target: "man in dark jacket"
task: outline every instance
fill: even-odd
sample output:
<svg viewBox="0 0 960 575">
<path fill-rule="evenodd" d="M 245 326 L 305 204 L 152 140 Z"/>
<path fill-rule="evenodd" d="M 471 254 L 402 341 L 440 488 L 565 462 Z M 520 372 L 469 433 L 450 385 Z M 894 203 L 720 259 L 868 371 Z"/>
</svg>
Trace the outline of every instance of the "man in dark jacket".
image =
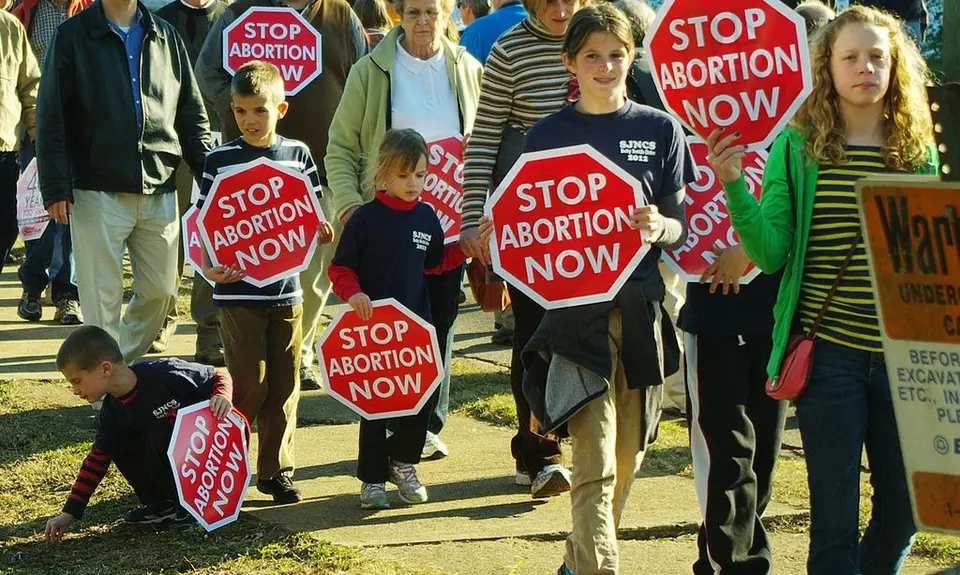
<svg viewBox="0 0 960 575">
<path fill-rule="evenodd" d="M 175 171 L 182 156 L 195 174 L 203 171 L 204 155 L 210 146 L 209 123 L 183 40 L 167 22 L 154 18 L 146 8 L 133 0 L 97 0 L 91 7 L 60 25 L 48 47 L 38 102 L 37 154 L 41 193 L 52 219 L 71 226 L 82 312 L 88 324 L 101 327 L 119 341 L 126 362 L 139 358 L 148 348 L 160 328 L 176 289 L 179 222 L 175 192 Z M 122 320 L 123 284 L 123 251 L 128 251 L 133 271 L 132 296 Z"/>
</svg>

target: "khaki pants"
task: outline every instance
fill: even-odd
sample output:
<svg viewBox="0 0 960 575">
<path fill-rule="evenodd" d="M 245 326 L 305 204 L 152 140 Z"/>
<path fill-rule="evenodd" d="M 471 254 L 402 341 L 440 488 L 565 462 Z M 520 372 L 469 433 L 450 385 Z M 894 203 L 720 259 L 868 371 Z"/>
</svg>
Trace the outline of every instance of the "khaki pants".
<svg viewBox="0 0 960 575">
<path fill-rule="evenodd" d="M 195 274 L 191 294 L 190 309 L 192 318 L 195 322 L 197 332 L 196 353 L 210 357 L 218 356 L 222 343 L 219 331 L 219 317 L 218 310 L 213 303 L 213 287 L 197 274 Z M 186 163 L 181 161 L 176 174 L 176 181 L 178 212 L 181 219 L 191 205 L 190 200 L 194 179 Z M 176 330 L 178 319 L 178 301 L 175 297 L 171 302 L 162 328 L 156 340 L 165 346 Z M 178 290 L 182 279 L 185 260 L 182 244 L 178 252 L 177 275 L 177 284 Z"/>
<path fill-rule="evenodd" d="M 567 539 L 564 564 L 577 575 L 617 575 L 618 569 L 617 528 L 634 479 L 643 459 L 642 442 L 642 418 L 644 410 L 644 389 L 628 389 L 621 359 L 622 328 L 620 310 L 613 310 L 610 314 L 608 338 L 614 367 L 608 393 L 589 403 L 567 421 L 572 441 L 572 478 L 571 493 L 573 528 Z"/>
<path fill-rule="evenodd" d="M 673 269 L 661 260 L 658 265 L 666 287 L 666 294 L 663 304 L 674 326 L 680 351 L 682 358 L 684 346 L 683 334 L 677 325 L 680 309 L 684 306 L 686 284 Z M 671 401 L 682 413 L 686 412 L 687 391 L 682 369 L 676 373 L 666 378 L 664 390 Z"/>
<path fill-rule="evenodd" d="M 226 364 L 233 379 L 235 406 L 252 424 L 256 421 L 259 447 L 257 465 L 258 479 L 269 479 L 279 473 L 291 476 L 295 468 L 294 455 L 294 438 L 299 397 L 299 367 L 302 338 L 302 305 L 263 308 L 249 307 L 221 307 L 220 312 Z"/>
<path fill-rule="evenodd" d="M 318 331 L 318 324 L 332 288 L 331 284 L 327 275 L 327 270 L 333 258 L 342 229 L 338 218 L 334 217 L 333 196 L 329 188 L 324 187 L 320 203 L 324 214 L 329 220 L 334 229 L 336 239 L 334 243 L 319 246 L 307 269 L 300 274 L 300 281 L 303 293 L 303 338 L 301 356 L 301 365 L 309 367 L 313 365 L 315 358 L 315 352 L 314 347 Z"/>
<path fill-rule="evenodd" d="M 139 359 L 147 350 L 162 326 L 171 300 L 176 294 L 176 269 L 179 227 L 175 193 L 150 195 L 93 191 L 75 189 L 70 228 L 81 307 L 86 324 L 101 327 L 118 341 L 125 359 L 128 363 Z M 129 254 L 133 274 L 132 297 L 121 319 L 123 293 L 123 257 L 125 248 Z"/>
</svg>

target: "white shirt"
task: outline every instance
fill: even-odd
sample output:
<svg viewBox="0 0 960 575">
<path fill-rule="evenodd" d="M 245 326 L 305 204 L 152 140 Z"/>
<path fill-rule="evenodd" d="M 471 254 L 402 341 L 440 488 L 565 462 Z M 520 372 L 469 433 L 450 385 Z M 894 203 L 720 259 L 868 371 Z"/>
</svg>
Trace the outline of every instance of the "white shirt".
<svg viewBox="0 0 960 575">
<path fill-rule="evenodd" d="M 458 103 L 447 71 L 445 51 L 441 49 L 436 55 L 426 60 L 419 59 L 406 52 L 398 39 L 395 60 L 394 73 L 391 79 L 391 87 L 392 129 L 413 129 L 420 133 L 428 142 L 461 133 Z"/>
</svg>

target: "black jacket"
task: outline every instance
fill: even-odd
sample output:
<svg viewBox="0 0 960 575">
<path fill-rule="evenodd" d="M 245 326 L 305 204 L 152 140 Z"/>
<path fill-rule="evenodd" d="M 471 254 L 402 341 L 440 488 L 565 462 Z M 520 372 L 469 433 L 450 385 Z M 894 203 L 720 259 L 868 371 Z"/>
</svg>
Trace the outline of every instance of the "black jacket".
<svg viewBox="0 0 960 575">
<path fill-rule="evenodd" d="M 153 16 L 145 6 L 138 4 L 145 30 L 140 66 L 140 83 L 144 130 L 139 134 L 133 99 L 127 57 L 122 39 L 110 29 L 101 2 L 97 2 L 59 26 L 50 43 L 44 65 L 38 102 L 36 149 L 41 192 L 46 206 L 58 201 L 73 200 L 73 188 L 108 192 L 149 193 L 174 191 L 174 174 L 182 156 L 196 175 L 202 173 L 205 154 L 211 145 L 208 121 L 184 42 L 168 23 Z"/>
</svg>

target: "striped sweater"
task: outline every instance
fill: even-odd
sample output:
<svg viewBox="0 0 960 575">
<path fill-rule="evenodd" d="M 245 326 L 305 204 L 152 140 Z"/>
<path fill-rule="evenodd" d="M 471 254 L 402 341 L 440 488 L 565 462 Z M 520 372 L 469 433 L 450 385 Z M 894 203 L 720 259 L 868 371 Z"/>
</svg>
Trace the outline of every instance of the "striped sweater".
<svg viewBox="0 0 960 575">
<path fill-rule="evenodd" d="M 481 85 L 477 115 L 465 154 L 464 180 L 463 229 L 477 227 L 489 191 L 504 128 L 508 125 L 525 132 L 537 121 L 561 109 L 566 103 L 571 75 L 561 61 L 563 36 L 552 34 L 533 18 L 528 18 L 502 35 L 494 45 L 486 62 Z"/>
</svg>

